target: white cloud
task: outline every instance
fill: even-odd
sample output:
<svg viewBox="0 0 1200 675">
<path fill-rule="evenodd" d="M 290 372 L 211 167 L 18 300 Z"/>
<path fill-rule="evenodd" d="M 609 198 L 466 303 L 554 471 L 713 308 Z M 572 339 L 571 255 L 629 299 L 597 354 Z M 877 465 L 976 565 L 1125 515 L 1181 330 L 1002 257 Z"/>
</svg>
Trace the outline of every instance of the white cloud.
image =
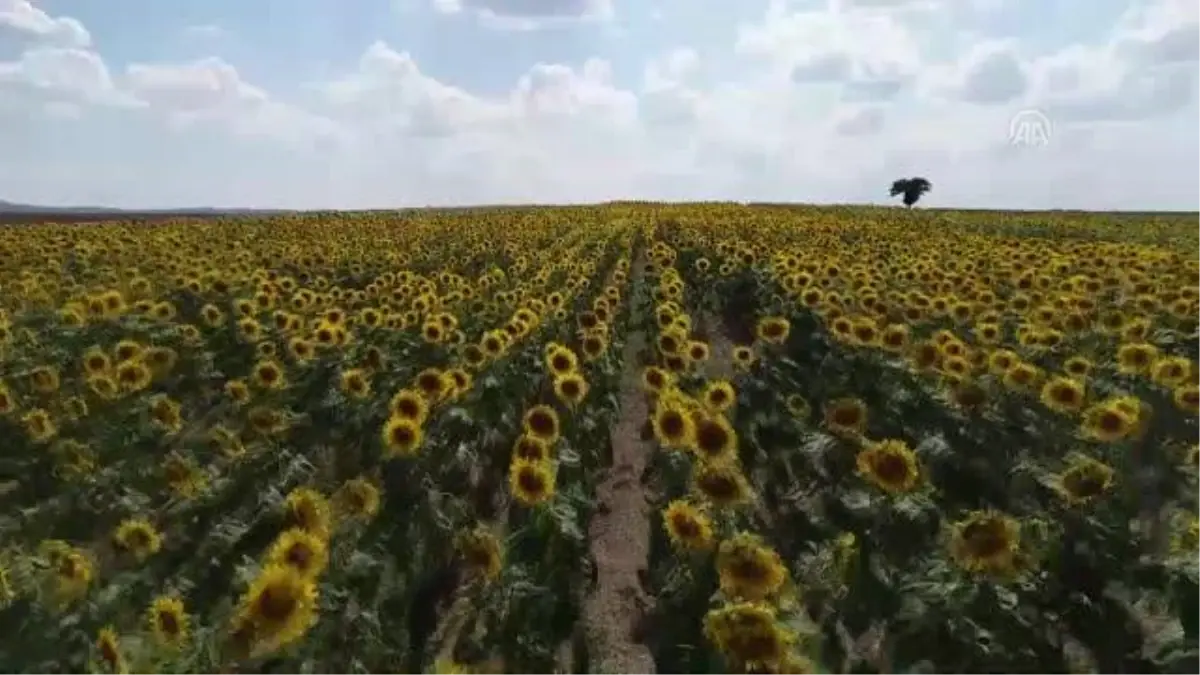
<svg viewBox="0 0 1200 675">
<path fill-rule="evenodd" d="M 612 0 L 432 0 L 433 9 L 444 14 L 470 14 L 478 18 L 484 26 L 503 30 L 536 30 L 579 21 L 608 20 L 614 15 Z"/>
<path fill-rule="evenodd" d="M 68 17 L 52 17 L 42 10 L 33 6 L 28 0 L 0 0 L 0 36 L 6 29 L 40 41 L 71 47 L 88 47 L 91 42 L 90 34 L 78 20 Z"/>
<path fill-rule="evenodd" d="M 1007 104 L 1021 98 L 1026 93 L 1029 83 L 1026 67 L 1013 45 L 1006 41 L 980 43 L 973 48 L 957 63 L 946 87 L 946 93 L 967 102 L 985 105 Z"/>
<path fill-rule="evenodd" d="M 86 103 L 123 106 L 136 105 L 136 101 L 117 89 L 106 65 L 96 53 L 84 49 L 69 47 L 38 47 L 24 51 L 16 61 L 0 62 L 0 91 L 21 92 L 44 101 L 63 103 Z"/>
<path fill-rule="evenodd" d="M 0 159 L 0 193 L 80 194 L 80 201 L 352 207 L 445 203 L 590 201 L 614 198 L 715 198 L 823 201 L 887 201 L 886 187 L 897 175 L 924 174 L 936 183 L 930 204 L 982 206 L 1196 206 L 1195 53 L 1195 9 L 1180 0 L 1138 0 L 1105 36 L 1084 44 L 1045 47 L 1015 38 L 965 43 L 966 33 L 930 33 L 933 18 L 992 7 L 985 0 L 834 0 L 798 10 L 774 1 L 760 18 L 729 30 L 727 45 L 686 41 L 647 55 L 645 41 L 621 43 L 639 52 L 608 58 L 604 39 L 570 60 L 531 61 L 503 80 L 488 68 L 486 90 L 467 85 L 477 80 L 433 76 L 438 70 L 397 44 L 368 43 L 359 58 L 290 99 L 287 81 L 248 80 L 235 64 L 216 56 L 185 63 L 134 63 L 112 76 L 100 53 L 77 46 L 36 44 L 0 67 L 0 112 L 35 111 L 0 129 L 0 142 L 30 149 L 9 165 Z M 442 1 L 439 11 L 529 28 L 584 20 L 610 12 L 608 2 Z M 1044 110 L 1056 125 L 1051 148 L 1017 148 L 1008 142 L 1009 122 L 1016 111 L 1030 105 Z M 47 157 L 31 139 L 70 127 L 79 137 Z M 120 172 L 99 168 L 110 154 L 90 149 L 119 141 L 124 163 Z M 553 41 L 559 36 L 527 35 L 492 38 Z M 1144 166 L 1135 182 L 1120 177 L 1131 166 Z"/>
</svg>

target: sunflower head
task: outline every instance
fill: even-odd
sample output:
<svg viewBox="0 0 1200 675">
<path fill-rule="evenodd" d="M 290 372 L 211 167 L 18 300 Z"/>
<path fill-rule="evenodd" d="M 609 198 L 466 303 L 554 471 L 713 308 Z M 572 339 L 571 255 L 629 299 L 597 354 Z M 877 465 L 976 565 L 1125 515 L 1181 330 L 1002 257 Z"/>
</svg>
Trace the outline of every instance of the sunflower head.
<svg viewBox="0 0 1200 675">
<path fill-rule="evenodd" d="M 545 357 L 545 365 L 549 373 L 553 376 L 561 376 L 575 372 L 578 368 L 578 358 L 574 352 L 568 347 L 561 345 L 556 345 L 549 349 Z"/>
<path fill-rule="evenodd" d="M 268 564 L 289 566 L 302 576 L 317 577 L 323 572 L 328 563 L 328 549 L 324 533 L 316 534 L 304 529 L 293 527 L 280 534 L 267 553 Z"/>
<path fill-rule="evenodd" d="M 361 400 L 368 398 L 371 394 L 371 383 L 369 373 L 363 369 L 355 368 L 342 371 L 339 378 L 339 389 L 348 397 L 352 399 Z"/>
<path fill-rule="evenodd" d="M 1051 410 L 1063 414 L 1075 414 L 1083 408 L 1086 396 L 1085 386 L 1081 379 L 1065 376 L 1058 376 L 1050 379 L 1043 385 L 1040 396 L 1041 403 Z"/>
<path fill-rule="evenodd" d="M 190 629 L 190 620 L 186 612 L 183 600 L 173 595 L 164 595 L 154 599 L 146 612 L 146 625 L 156 642 L 161 646 L 177 648 L 188 640 Z"/>
<path fill-rule="evenodd" d="M 826 428 L 837 435 L 854 436 L 861 434 L 865 430 L 867 421 L 867 405 L 857 398 L 840 398 L 829 402 L 824 408 L 824 420 Z"/>
<path fill-rule="evenodd" d="M 783 344 L 788 338 L 790 331 L 790 323 L 786 318 L 780 317 L 765 317 L 758 320 L 755 327 L 755 335 L 757 339 L 768 344 L 777 345 Z"/>
<path fill-rule="evenodd" d="M 292 490 L 284 500 L 284 509 L 288 525 L 293 528 L 298 528 L 316 536 L 325 537 L 330 530 L 331 519 L 331 509 L 328 501 L 324 495 L 314 489 L 306 487 L 299 487 Z"/>
<path fill-rule="evenodd" d="M 716 561 L 721 590 L 729 598 L 754 601 L 765 600 L 778 592 L 786 580 L 786 569 L 778 553 L 754 534 L 740 533 L 722 542 L 718 549 Z"/>
<path fill-rule="evenodd" d="M 681 550 L 709 550 L 713 544 L 713 527 L 710 519 L 699 507 L 685 500 L 674 500 L 662 512 L 664 527 L 673 545 Z"/>
<path fill-rule="evenodd" d="M 1001 513 L 989 511 L 975 511 L 950 526 L 950 539 L 949 548 L 952 559 L 960 566 L 970 572 L 994 576 L 1008 576 L 1015 572 L 1020 545 L 1020 526 L 1016 520 Z"/>
<path fill-rule="evenodd" d="M 548 445 L 554 444 L 559 438 L 561 431 L 560 419 L 556 411 L 550 406 L 542 404 L 531 406 L 524 414 L 522 420 L 522 426 L 525 433 L 541 440 Z"/>
<path fill-rule="evenodd" d="M 538 462 L 520 458 L 514 458 L 511 463 L 509 471 L 509 484 L 511 493 L 515 500 L 524 506 L 531 507 L 539 505 L 548 501 L 555 495 L 555 478 L 552 467 L 549 462 L 544 461 Z"/>
<path fill-rule="evenodd" d="M 708 410 L 717 413 L 723 413 L 731 408 L 736 402 L 736 391 L 731 383 L 725 380 L 716 380 L 708 383 L 701 394 L 701 399 Z"/>
<path fill-rule="evenodd" d="M 856 460 L 857 470 L 866 480 L 890 494 L 901 494 L 913 491 L 920 485 L 921 476 L 918 461 L 914 452 L 904 441 L 891 439 L 873 443 L 859 451 Z"/>
<path fill-rule="evenodd" d="M 691 448 L 703 461 L 730 461 L 737 458 L 738 444 L 738 436 L 731 423 L 724 416 L 699 413 L 692 416 L 694 429 L 691 438 Z"/>
<path fill-rule="evenodd" d="M 700 462 L 694 466 L 692 474 L 692 484 L 695 492 L 714 505 L 720 507 L 730 507 L 742 504 L 749 500 L 751 495 L 750 486 L 739 468 L 735 464 L 724 462 Z"/>
<path fill-rule="evenodd" d="M 695 422 L 693 417 L 685 407 L 671 398 L 663 397 L 658 401 L 652 413 L 651 422 L 654 437 L 663 448 L 683 449 L 693 445 L 695 434 Z"/>
<path fill-rule="evenodd" d="M 443 372 L 436 368 L 427 368 L 418 373 L 415 379 L 415 389 L 420 392 L 430 404 L 440 402 L 447 393 L 447 381 L 443 376 Z"/>
<path fill-rule="evenodd" d="M 237 613 L 233 621 L 232 636 L 235 649 L 252 657 L 266 655 L 301 639 L 317 620 L 317 589 L 315 580 L 300 574 L 292 567 L 283 565 L 268 565 L 255 579 L 240 600 Z"/>
<path fill-rule="evenodd" d="M 348 480 L 340 486 L 335 495 L 335 502 L 338 508 L 338 512 L 341 516 L 354 519 L 368 519 L 372 517 L 379 511 L 381 500 L 379 488 L 371 481 L 365 478 L 354 478 Z"/>
<path fill-rule="evenodd" d="M 1098 499 L 1111 489 L 1115 478 L 1115 472 L 1110 466 L 1086 456 L 1076 455 L 1070 459 L 1066 468 L 1056 476 L 1055 483 L 1056 491 L 1071 505 L 1082 505 L 1090 503 Z"/>
<path fill-rule="evenodd" d="M 1128 437 L 1136 431 L 1138 422 L 1138 413 L 1120 405 L 1111 400 L 1095 404 L 1083 412 L 1082 431 L 1084 436 L 1093 440 L 1103 443 L 1115 443 Z"/>
<path fill-rule="evenodd" d="M 741 672 L 771 672 L 776 670 L 788 659 L 791 646 L 797 641 L 797 636 L 777 621 L 774 608 L 764 603 L 740 602 L 709 611 L 705 618 L 704 629 L 705 636 L 728 661 L 731 669 Z"/>
<path fill-rule="evenodd" d="M 458 535 L 456 545 L 458 555 L 465 565 L 468 574 L 490 580 L 496 579 L 502 570 L 503 562 L 503 549 L 500 539 L 489 529 L 481 525 Z"/>
<path fill-rule="evenodd" d="M 139 562 L 143 561 L 160 550 L 162 545 L 162 537 L 152 524 L 145 520 L 135 518 L 125 520 L 120 523 L 113 534 L 113 540 L 115 547 L 127 554 Z"/>
<path fill-rule="evenodd" d="M 383 446 L 388 457 L 412 457 L 418 452 L 424 440 L 424 434 L 420 421 L 392 414 L 384 425 L 381 433 Z"/>
<path fill-rule="evenodd" d="M 394 394 L 389 403 L 389 410 L 393 417 L 409 420 L 419 425 L 424 423 L 429 413 L 429 403 L 420 392 L 414 389 L 401 389 Z"/>
<path fill-rule="evenodd" d="M 757 357 L 752 346 L 739 345 L 734 347 L 731 355 L 734 367 L 739 370 L 745 371 L 751 368 L 754 364 Z"/>
<path fill-rule="evenodd" d="M 512 457 L 524 459 L 537 462 L 546 461 L 550 459 L 551 448 L 545 441 L 535 436 L 528 434 L 522 434 L 515 442 L 512 451 Z"/>
<path fill-rule="evenodd" d="M 556 398 L 565 405 L 572 408 L 580 404 L 586 397 L 589 389 L 589 385 L 582 375 L 577 372 L 570 372 L 553 378 L 553 387 Z"/>
</svg>

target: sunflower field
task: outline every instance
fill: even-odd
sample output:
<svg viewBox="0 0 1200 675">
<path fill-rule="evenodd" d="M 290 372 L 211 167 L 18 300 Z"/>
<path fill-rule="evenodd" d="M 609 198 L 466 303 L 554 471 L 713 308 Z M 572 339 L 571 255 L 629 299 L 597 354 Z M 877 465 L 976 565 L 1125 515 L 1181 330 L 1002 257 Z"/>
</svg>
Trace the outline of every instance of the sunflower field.
<svg viewBox="0 0 1200 675">
<path fill-rule="evenodd" d="M 1200 617 L 1197 446 L 1200 237 L 1194 216 L 924 211 L 862 207 L 619 203 L 598 206 L 284 215 L 0 227 L 0 671 L 11 672 L 1197 672 Z"/>
</svg>

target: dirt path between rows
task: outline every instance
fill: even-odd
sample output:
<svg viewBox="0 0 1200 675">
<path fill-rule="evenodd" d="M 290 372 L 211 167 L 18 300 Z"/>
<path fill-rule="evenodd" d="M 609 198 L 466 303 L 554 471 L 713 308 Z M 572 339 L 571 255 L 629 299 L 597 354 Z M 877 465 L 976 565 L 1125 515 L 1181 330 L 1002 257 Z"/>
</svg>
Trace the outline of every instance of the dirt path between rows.
<svg viewBox="0 0 1200 675">
<path fill-rule="evenodd" d="M 653 446 L 640 438 L 641 427 L 648 415 L 647 404 L 639 386 L 639 363 L 647 338 L 641 330 L 629 334 L 622 353 L 623 372 L 619 396 L 620 416 L 611 433 L 613 464 L 606 478 L 597 488 L 598 508 L 590 523 L 588 532 L 596 571 L 596 588 L 585 602 L 584 613 L 591 673 L 654 673 L 655 665 L 650 649 L 638 640 L 639 627 L 651 603 L 640 582 L 649 561 L 650 518 L 645 492 L 639 479 Z M 639 250 L 631 262 L 630 289 L 643 283 L 646 260 L 643 251 Z"/>
</svg>

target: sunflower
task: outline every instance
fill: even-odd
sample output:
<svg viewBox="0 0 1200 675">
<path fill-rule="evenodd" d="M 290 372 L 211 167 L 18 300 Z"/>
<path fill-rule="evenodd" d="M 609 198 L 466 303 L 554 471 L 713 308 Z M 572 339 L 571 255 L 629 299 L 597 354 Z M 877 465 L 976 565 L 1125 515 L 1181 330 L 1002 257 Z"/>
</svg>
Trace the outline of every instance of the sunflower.
<svg viewBox="0 0 1200 675">
<path fill-rule="evenodd" d="M 800 421 L 807 422 L 812 414 L 812 409 L 811 405 L 805 397 L 799 394 L 790 394 L 784 400 L 785 407 L 790 415 L 795 419 Z"/>
<path fill-rule="evenodd" d="M 377 513 L 380 507 L 380 495 L 379 488 L 371 481 L 365 478 L 354 478 L 346 481 L 339 487 L 334 496 L 334 501 L 339 515 L 349 518 L 369 519 Z"/>
<path fill-rule="evenodd" d="M 1195 513 L 1181 513 L 1176 516 L 1170 543 L 1170 550 L 1177 555 L 1181 554 L 1194 561 L 1197 551 L 1200 546 L 1200 520 Z"/>
<path fill-rule="evenodd" d="M 327 566 L 329 554 L 324 534 L 317 534 L 297 527 L 293 527 L 281 533 L 267 552 L 266 559 L 268 565 L 282 565 L 290 567 L 301 576 L 314 578 L 319 576 Z"/>
<path fill-rule="evenodd" d="M 707 409 L 715 413 L 723 413 L 731 408 L 736 402 L 736 391 L 731 383 L 725 380 L 715 380 L 706 384 L 700 398 Z"/>
<path fill-rule="evenodd" d="M 291 566 L 273 565 L 267 567 L 255 578 L 250 587 L 240 599 L 236 615 L 233 621 L 233 638 L 237 647 L 249 656 L 256 657 L 273 652 L 302 638 L 316 621 L 318 612 L 316 581 L 298 573 Z"/>
<path fill-rule="evenodd" d="M 17 401 L 15 396 L 6 384 L 0 381 L 0 415 L 6 415 L 13 412 L 17 407 Z M 90 377 L 89 382 L 90 385 Z"/>
<path fill-rule="evenodd" d="M 776 620 L 775 609 L 764 603 L 739 602 L 708 611 L 704 621 L 704 632 L 706 637 L 729 662 L 731 669 L 741 672 L 761 671 L 770 672 L 777 669 L 790 656 L 789 651 L 797 639 L 796 635 Z"/>
<path fill-rule="evenodd" d="M 856 460 L 857 470 L 864 478 L 889 494 L 899 494 L 911 492 L 919 486 L 921 478 L 919 464 L 915 453 L 904 441 L 891 439 L 871 444 L 858 452 Z"/>
<path fill-rule="evenodd" d="M 401 389 L 395 393 L 389 402 L 389 411 L 393 417 L 412 421 L 418 425 L 423 424 L 429 415 L 429 404 L 421 393 L 413 389 Z"/>
<path fill-rule="evenodd" d="M 503 567 L 503 550 L 501 541 L 493 532 L 482 524 L 470 530 L 460 533 L 456 539 L 456 547 L 459 557 L 464 563 L 469 575 L 491 581 L 497 579 Z"/>
<path fill-rule="evenodd" d="M 436 403 L 442 400 L 448 392 L 448 382 L 442 371 L 436 368 L 426 368 L 417 374 L 415 381 L 415 389 L 420 392 L 430 404 Z"/>
<path fill-rule="evenodd" d="M 553 376 L 561 376 L 575 372 L 578 368 L 578 358 L 574 352 L 569 348 L 563 345 L 553 343 L 547 351 L 545 358 L 545 366 L 548 372 Z"/>
<path fill-rule="evenodd" d="M 283 374 L 283 366 L 274 359 L 264 359 L 254 365 L 250 378 L 251 382 L 260 389 L 278 390 L 288 387 L 287 379 Z"/>
<path fill-rule="evenodd" d="M 1056 412 L 1063 414 L 1071 414 L 1079 412 L 1085 403 L 1085 386 L 1081 380 L 1065 376 L 1051 378 L 1041 389 L 1040 399 L 1043 405 Z"/>
<path fill-rule="evenodd" d="M 1092 502 L 1108 491 L 1114 482 L 1115 472 L 1110 466 L 1086 456 L 1078 455 L 1071 458 L 1066 469 L 1055 477 L 1055 489 L 1069 504 L 1080 505 Z"/>
<path fill-rule="evenodd" d="M 531 406 L 524 414 L 522 420 L 523 432 L 543 441 L 549 446 L 553 445 L 559 439 L 561 431 L 561 424 L 557 413 L 552 407 L 542 404 Z"/>
<path fill-rule="evenodd" d="M 733 348 L 731 356 L 735 369 L 742 371 L 749 370 L 754 364 L 757 358 L 754 350 L 751 346 L 740 345 Z"/>
<path fill-rule="evenodd" d="M 713 527 L 710 519 L 700 508 L 685 500 L 673 500 L 662 512 L 664 527 L 672 544 L 678 548 L 686 550 L 709 550 L 713 544 Z"/>
<path fill-rule="evenodd" d="M 1128 375 L 1135 375 L 1148 373 L 1158 356 L 1158 349 L 1152 345 L 1141 341 L 1129 344 L 1124 344 L 1118 349 L 1116 357 L 1119 372 Z"/>
<path fill-rule="evenodd" d="M 786 318 L 780 317 L 763 317 L 756 322 L 755 329 L 755 335 L 758 340 L 773 345 L 781 345 L 787 340 L 790 330 L 790 323 Z"/>
<path fill-rule="evenodd" d="M 724 417 L 720 415 L 709 415 L 701 414 L 692 416 L 694 429 L 690 439 L 690 448 L 702 459 L 708 461 L 726 461 L 736 459 L 738 448 L 738 436 L 731 423 Z"/>
<path fill-rule="evenodd" d="M 171 595 L 164 595 L 154 599 L 146 612 L 145 620 L 147 627 L 157 643 L 161 646 L 177 648 L 186 642 L 189 636 L 190 620 L 185 610 L 184 602 L 179 597 Z"/>
<path fill-rule="evenodd" d="M 327 499 L 319 492 L 309 487 L 299 487 L 292 490 L 284 500 L 284 509 L 289 527 L 297 528 L 318 536 L 326 537 L 330 530 L 331 516 L 331 509 Z"/>
<path fill-rule="evenodd" d="M 86 376 L 92 376 L 106 374 L 112 366 L 111 360 L 108 355 L 100 346 L 93 346 L 84 352 L 82 359 L 82 364 L 83 370 Z"/>
<path fill-rule="evenodd" d="M 393 414 L 385 423 L 381 432 L 382 440 L 387 456 L 392 457 L 412 457 L 418 452 L 424 440 L 424 433 L 418 421 Z"/>
<path fill-rule="evenodd" d="M 56 392 L 59 388 L 61 384 L 60 376 L 55 368 L 51 366 L 38 366 L 31 371 L 29 376 L 30 382 L 34 390 L 42 394 L 50 394 Z"/>
<path fill-rule="evenodd" d="M 695 431 L 695 422 L 692 416 L 678 401 L 668 398 L 662 398 L 656 404 L 651 416 L 651 426 L 654 437 L 663 448 L 676 449 L 684 449 L 694 445 Z"/>
<path fill-rule="evenodd" d="M 509 473 L 510 490 L 514 498 L 521 504 L 528 507 L 536 506 L 548 501 L 554 496 L 555 488 L 555 479 L 552 468 L 548 462 L 537 462 L 520 458 L 514 458 L 511 463 Z"/>
<path fill-rule="evenodd" d="M 653 394 L 657 394 L 663 391 L 673 383 L 674 377 L 671 373 L 657 366 L 648 366 L 641 372 L 641 385 L 644 390 Z"/>
<path fill-rule="evenodd" d="M 248 402 L 251 397 L 251 392 L 246 382 L 240 379 L 226 381 L 224 388 L 225 392 L 233 402 L 240 405 Z"/>
<path fill-rule="evenodd" d="M 710 348 L 707 343 L 697 340 L 693 340 L 688 343 L 686 347 L 686 357 L 691 363 L 696 364 L 706 362 L 710 355 Z"/>
<path fill-rule="evenodd" d="M 668 331 L 660 334 L 657 339 L 657 347 L 660 353 L 664 356 L 674 356 L 679 354 L 685 342 L 686 337 L 673 331 Z"/>
<path fill-rule="evenodd" d="M 880 344 L 882 348 L 890 352 L 897 353 L 903 353 L 908 346 L 910 338 L 910 330 L 908 326 L 901 323 L 887 325 L 883 330 L 880 337 Z"/>
<path fill-rule="evenodd" d="M 512 458 L 519 458 L 537 462 L 548 461 L 551 457 L 551 451 L 550 447 L 546 442 L 539 438 L 528 434 L 522 434 L 514 443 L 511 454 Z"/>
<path fill-rule="evenodd" d="M 952 559 L 961 567 L 971 572 L 996 576 L 1005 576 L 1014 573 L 1020 545 L 1020 525 L 1015 519 L 995 511 L 973 511 L 962 520 L 951 525 L 949 549 Z"/>
<path fill-rule="evenodd" d="M 589 384 L 583 376 L 576 372 L 570 372 L 553 378 L 553 388 L 557 399 L 564 404 L 572 408 L 580 404 L 588 394 Z"/>
<path fill-rule="evenodd" d="M 1004 386 L 1014 391 L 1034 391 L 1043 376 L 1042 370 L 1036 366 L 1027 362 L 1017 361 L 1003 374 L 1002 381 Z"/>
<path fill-rule="evenodd" d="M 1172 399 L 1176 407 L 1181 411 L 1189 414 L 1195 416 L 1200 409 L 1200 388 L 1195 384 L 1188 384 L 1177 386 L 1172 392 Z"/>
<path fill-rule="evenodd" d="M 99 631 L 95 644 L 95 648 L 103 668 L 112 673 L 128 673 L 128 667 L 120 646 L 119 636 L 112 626 L 106 626 Z"/>
<path fill-rule="evenodd" d="M 692 469 L 692 484 L 694 491 L 718 507 L 731 507 L 747 502 L 751 497 L 750 487 L 739 467 L 730 463 L 700 462 Z"/>
<path fill-rule="evenodd" d="M 116 368 L 115 377 L 122 389 L 127 392 L 134 392 L 143 390 L 151 384 L 153 377 L 153 373 L 147 365 L 139 360 L 121 361 Z"/>
<path fill-rule="evenodd" d="M 1091 373 L 1094 367 L 1091 361 L 1084 357 L 1080 356 L 1074 356 L 1067 359 L 1062 366 L 1064 370 L 1069 376 L 1080 379 L 1086 379 Z"/>
<path fill-rule="evenodd" d="M 754 601 L 760 601 L 776 595 L 786 581 L 787 573 L 779 554 L 756 535 L 749 533 L 739 533 L 721 543 L 718 548 L 716 559 L 720 588 L 727 598 Z"/>
<path fill-rule="evenodd" d="M 857 398 L 840 398 L 827 403 L 824 409 L 824 421 L 827 429 L 837 435 L 854 437 L 861 434 L 866 429 L 867 419 L 867 405 Z"/>
<path fill-rule="evenodd" d="M 1158 385 L 1171 388 L 1184 384 L 1192 373 L 1193 368 L 1190 360 L 1184 357 L 1168 357 L 1161 358 L 1154 363 L 1151 369 L 1151 378 Z"/>
<path fill-rule="evenodd" d="M 1110 400 L 1095 404 L 1083 411 L 1082 432 L 1085 437 L 1104 443 L 1115 443 L 1131 435 L 1136 431 L 1138 422 L 1137 414 Z"/>
<path fill-rule="evenodd" d="M 479 346 L 474 344 L 468 344 L 463 347 L 461 351 L 462 358 L 467 367 L 473 369 L 478 369 L 487 361 L 487 356 Z"/>
<path fill-rule="evenodd" d="M 59 431 L 49 412 L 43 409 L 34 409 L 24 414 L 21 419 L 24 428 L 30 440 L 36 443 L 44 443 L 55 437 Z"/>
<path fill-rule="evenodd" d="M 142 519 L 126 519 L 119 524 L 113 535 L 113 542 L 117 549 L 132 556 L 136 561 L 141 562 L 159 551 L 162 545 L 162 537 L 152 524 Z"/>
<path fill-rule="evenodd" d="M 605 337 L 598 333 L 589 333 L 584 336 L 580 343 L 580 349 L 586 361 L 591 361 L 596 360 L 604 354 L 608 347 L 608 343 Z"/>
<path fill-rule="evenodd" d="M 448 398 L 455 399 L 465 394 L 471 390 L 473 386 L 473 378 L 467 370 L 459 367 L 455 367 L 445 371 L 445 376 L 451 384 L 451 391 L 448 395 Z"/>
<path fill-rule="evenodd" d="M 183 426 L 181 403 L 164 394 L 155 396 L 149 401 L 149 415 L 154 424 L 168 434 L 174 434 L 179 432 Z"/>
<path fill-rule="evenodd" d="M 58 601 L 68 601 L 78 598 L 86 592 L 94 577 L 94 567 L 92 561 L 85 552 L 64 543 L 60 546 L 48 546 L 47 554 L 52 570 L 53 594 Z"/>
</svg>

